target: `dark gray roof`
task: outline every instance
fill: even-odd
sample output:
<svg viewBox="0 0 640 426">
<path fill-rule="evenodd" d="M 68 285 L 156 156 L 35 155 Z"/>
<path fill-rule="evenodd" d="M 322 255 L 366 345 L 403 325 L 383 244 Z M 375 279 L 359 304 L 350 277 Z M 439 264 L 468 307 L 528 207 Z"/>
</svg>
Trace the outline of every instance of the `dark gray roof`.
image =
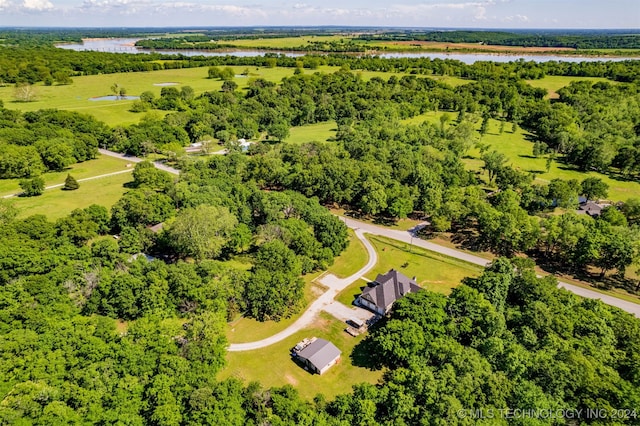
<svg viewBox="0 0 640 426">
<path fill-rule="evenodd" d="M 336 359 L 336 357 L 340 356 L 341 352 L 334 344 L 324 339 L 318 338 L 311 343 L 299 352 L 298 351 L 298 356 L 306 359 L 315 366 L 318 370 L 322 370 L 327 365 Z"/>
<path fill-rule="evenodd" d="M 385 274 L 379 274 L 374 281 L 378 284 L 373 287 L 367 287 L 363 292 L 361 297 L 371 302 L 377 306 L 386 310 L 394 302 L 408 293 L 412 292 L 416 292 L 421 289 L 413 279 L 410 279 L 400 272 L 392 269 Z"/>
<path fill-rule="evenodd" d="M 602 206 L 592 201 L 588 201 L 582 205 L 581 204 L 579 208 L 582 212 L 583 211 L 592 216 L 595 215 L 600 215 L 603 208 Z"/>
</svg>

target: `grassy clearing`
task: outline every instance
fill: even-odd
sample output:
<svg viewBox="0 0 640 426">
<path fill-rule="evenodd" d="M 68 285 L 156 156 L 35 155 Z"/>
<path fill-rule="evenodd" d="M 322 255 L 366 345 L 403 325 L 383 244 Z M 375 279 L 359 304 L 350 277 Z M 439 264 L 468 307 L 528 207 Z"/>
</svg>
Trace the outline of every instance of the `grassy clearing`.
<svg viewBox="0 0 640 426">
<path fill-rule="evenodd" d="M 260 48 L 283 49 L 283 50 L 300 48 L 314 42 L 331 42 L 350 38 L 338 35 L 322 36 L 312 36 L 266 38 L 250 39 L 245 39 L 224 41 L 220 41 L 221 44 L 230 44 L 242 48 Z"/>
<path fill-rule="evenodd" d="M 216 91 L 221 89 L 222 81 L 207 79 L 207 67 L 146 72 L 112 74 L 74 77 L 71 85 L 46 86 L 39 84 L 35 85 L 36 98 L 34 102 L 22 103 L 14 101 L 15 88 L 10 86 L 0 87 L 0 98 L 4 103 L 6 108 L 27 111 L 49 108 L 69 110 L 90 114 L 110 125 L 124 125 L 137 123 L 144 114 L 129 112 L 133 101 L 124 100 L 110 101 L 89 101 L 93 97 L 112 95 L 110 87 L 115 83 L 127 89 L 127 96 L 137 96 L 146 91 L 150 91 L 159 97 L 162 87 L 153 85 L 168 82 L 180 83 L 174 87 L 191 86 L 197 95 L 207 91 Z M 278 83 L 283 77 L 293 75 L 294 68 L 270 68 L 234 66 L 234 70 L 238 76 L 248 67 L 250 73 L 249 77 L 236 77 L 235 82 L 243 89 L 252 78 L 261 78 Z"/>
<path fill-rule="evenodd" d="M 376 383 L 382 378 L 382 371 L 373 371 L 363 367 L 354 366 L 350 357 L 354 347 L 363 339 L 365 335 L 354 338 L 344 332 L 345 324 L 326 313 L 321 313 L 319 319 L 313 326 L 299 332 L 280 342 L 265 348 L 246 352 L 229 352 L 227 356 L 228 366 L 218 375 L 218 379 L 233 377 L 237 378 L 247 383 L 251 381 L 259 381 L 264 387 L 279 386 L 290 384 L 297 388 L 301 396 L 309 400 L 319 393 L 323 394 L 329 399 L 333 399 L 336 395 L 349 392 L 354 384 L 365 382 Z M 327 339 L 337 346 L 342 352 L 342 357 L 339 363 L 331 368 L 323 375 L 311 374 L 300 367 L 292 360 L 289 354 L 292 347 L 298 342 L 305 338 L 314 336 Z"/>
<path fill-rule="evenodd" d="M 349 229 L 349 245 L 345 251 L 336 259 L 334 263 L 329 269 L 330 272 L 339 277 L 342 278 L 348 277 L 356 272 L 366 264 L 368 260 L 368 254 L 363 244 L 355 235 L 353 230 Z"/>
<path fill-rule="evenodd" d="M 16 207 L 20 210 L 19 217 L 26 217 L 31 215 L 40 214 L 46 215 L 49 220 L 55 220 L 68 214 L 73 210 L 79 208 L 85 208 L 93 204 L 97 204 L 109 208 L 128 190 L 123 186 L 132 180 L 131 174 L 125 173 L 84 182 L 80 182 L 79 189 L 72 191 L 64 191 L 60 188 L 46 190 L 42 195 L 35 197 L 12 197 Z"/>
<path fill-rule="evenodd" d="M 547 97 L 551 99 L 555 99 L 559 98 L 557 91 L 563 87 L 568 86 L 571 82 L 578 81 L 588 81 L 592 83 L 607 81 L 605 82 L 615 83 L 615 82 L 606 78 L 596 77 L 583 77 L 561 76 L 547 76 L 543 78 L 535 80 L 526 80 L 527 83 L 533 87 L 546 89 L 548 93 Z"/>
<path fill-rule="evenodd" d="M 52 172 L 43 174 L 42 177 L 45 181 L 45 185 L 48 186 L 64 183 L 67 174 L 71 174 L 75 179 L 82 179 L 109 173 L 116 172 L 128 169 L 132 169 L 132 167 L 127 167 L 127 161 L 107 156 L 100 156 L 96 159 L 90 160 L 72 165 L 62 172 Z M 0 179 L 0 196 L 21 192 L 19 185 L 20 179 Z"/>
<path fill-rule="evenodd" d="M 563 163 L 558 161 L 553 162 L 549 171 L 546 171 L 546 157 L 535 158 L 532 154 L 533 148 L 533 135 L 520 128 L 513 134 L 512 129 L 512 123 L 505 123 L 504 130 L 500 133 L 501 121 L 490 119 L 488 131 L 481 139 L 481 143 L 490 145 L 491 149 L 495 150 L 505 155 L 508 159 L 508 164 L 520 171 L 535 173 L 537 183 L 547 183 L 553 179 L 558 178 L 567 180 L 574 179 L 581 181 L 588 177 L 597 177 L 609 185 L 609 199 L 613 201 L 625 201 L 631 197 L 637 197 L 640 192 L 640 182 L 622 180 L 603 174 L 591 171 L 587 172 L 578 171 Z M 430 112 L 401 121 L 405 124 L 417 125 L 424 122 L 440 125 L 439 118 L 444 114 L 449 114 L 453 120 L 458 114 L 439 110 L 439 112 Z M 463 161 L 468 169 L 480 172 L 483 165 L 479 149 L 473 147 L 467 154 Z M 480 120 L 476 125 L 476 130 L 480 128 Z M 480 138 L 479 132 L 475 137 Z"/>
<path fill-rule="evenodd" d="M 535 173 L 537 182 L 546 183 L 553 179 L 558 178 L 567 180 L 574 179 L 581 181 L 588 177 L 597 177 L 609 185 L 609 199 L 616 201 L 625 201 L 629 198 L 640 194 L 640 182 L 619 180 L 604 174 L 593 172 L 584 172 L 573 169 L 568 165 L 554 161 L 548 173 L 546 169 L 546 158 L 542 157 L 536 158 L 532 156 L 533 144 L 526 139 L 532 137 L 525 131 L 519 128 L 515 133 L 511 132 L 510 123 L 506 124 L 504 133 L 499 134 L 500 123 L 495 120 L 490 120 L 488 132 L 482 139 L 482 143 L 488 143 L 493 149 L 506 155 L 511 165 L 518 170 Z M 469 151 L 470 158 L 479 160 L 480 154 L 476 148 Z M 474 163 L 468 163 L 472 168 Z"/>
<path fill-rule="evenodd" d="M 303 143 L 315 141 L 320 142 L 326 142 L 335 137 L 337 129 L 337 125 L 335 121 L 328 122 L 319 123 L 291 128 L 289 137 L 285 139 L 286 142 L 298 144 L 299 143 Z"/>
<path fill-rule="evenodd" d="M 393 268 L 410 277 L 415 276 L 419 286 L 429 290 L 449 295 L 451 289 L 459 285 L 464 277 L 477 276 L 483 271 L 480 267 L 421 248 L 414 246 L 410 248 L 408 244 L 378 236 L 368 236 L 375 248 L 379 259 L 376 265 L 365 277 L 370 280 L 374 280 L 378 274 L 383 274 Z M 366 280 L 361 279 L 353 283 L 339 294 L 336 299 L 347 306 L 351 305 L 353 301 L 362 291 L 367 284 Z"/>
</svg>

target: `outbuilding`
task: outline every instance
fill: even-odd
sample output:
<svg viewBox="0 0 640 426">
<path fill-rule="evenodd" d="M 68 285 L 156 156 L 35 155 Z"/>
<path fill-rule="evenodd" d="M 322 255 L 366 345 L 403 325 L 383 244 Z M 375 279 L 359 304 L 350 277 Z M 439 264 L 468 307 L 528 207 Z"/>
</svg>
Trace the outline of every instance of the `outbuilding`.
<svg viewBox="0 0 640 426">
<path fill-rule="evenodd" d="M 308 344 L 298 351 L 295 354 L 298 360 L 311 371 L 320 374 L 320 375 L 326 372 L 330 367 L 339 362 L 341 356 L 341 352 L 337 347 L 327 340 L 319 338 L 314 338 Z"/>
</svg>

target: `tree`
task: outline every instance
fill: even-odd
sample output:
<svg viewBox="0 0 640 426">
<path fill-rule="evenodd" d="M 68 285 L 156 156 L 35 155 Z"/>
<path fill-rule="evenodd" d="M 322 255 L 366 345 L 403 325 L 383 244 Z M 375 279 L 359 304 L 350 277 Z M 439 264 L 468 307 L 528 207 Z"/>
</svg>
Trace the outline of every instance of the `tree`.
<svg viewBox="0 0 640 426">
<path fill-rule="evenodd" d="M 14 96 L 15 100 L 19 102 L 31 102 L 36 100 L 36 91 L 34 87 L 30 84 L 17 84 L 15 89 Z"/>
<path fill-rule="evenodd" d="M 27 197 L 38 196 L 43 193 L 45 188 L 45 184 L 44 180 L 40 177 L 36 177 L 31 179 L 24 179 L 20 181 L 19 185 L 23 191 L 23 195 Z"/>
<path fill-rule="evenodd" d="M 200 261 L 206 258 L 216 258 L 220 256 L 224 247 L 230 242 L 234 229 L 237 224 L 237 218 L 225 207 L 218 207 L 206 205 L 201 205 L 197 207 L 184 209 L 180 212 L 173 223 L 169 227 L 168 232 L 171 244 L 179 255 L 184 257 L 190 256 Z"/>
<path fill-rule="evenodd" d="M 599 178 L 594 177 L 590 177 L 585 179 L 581 182 L 581 194 L 585 196 L 589 200 L 604 198 L 606 198 L 608 194 L 609 185 L 604 182 Z"/>
<path fill-rule="evenodd" d="M 229 80 L 225 80 L 222 86 L 221 90 L 224 92 L 232 92 L 236 90 L 238 86 L 234 81 Z"/>
<path fill-rule="evenodd" d="M 79 188 L 79 184 L 76 179 L 69 174 L 68 174 L 65 180 L 65 183 L 63 187 L 63 190 L 75 190 Z"/>
</svg>

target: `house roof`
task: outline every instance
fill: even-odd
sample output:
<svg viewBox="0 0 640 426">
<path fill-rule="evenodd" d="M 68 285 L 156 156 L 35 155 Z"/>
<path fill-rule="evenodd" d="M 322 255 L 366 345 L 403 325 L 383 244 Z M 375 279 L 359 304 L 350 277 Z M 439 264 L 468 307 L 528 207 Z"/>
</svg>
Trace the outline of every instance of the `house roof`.
<svg viewBox="0 0 640 426">
<path fill-rule="evenodd" d="M 381 308 L 385 309 L 406 294 L 412 292 L 416 292 L 421 289 L 415 280 L 410 279 L 400 272 L 392 269 L 385 274 L 379 274 L 374 281 L 379 284 L 372 287 L 367 287 L 363 292 L 361 297 Z"/>
<path fill-rule="evenodd" d="M 298 356 L 306 359 L 315 366 L 318 370 L 322 370 L 326 366 L 335 360 L 342 353 L 334 344 L 324 339 L 318 338 L 298 352 Z"/>
<path fill-rule="evenodd" d="M 578 209 L 590 215 L 600 215 L 601 212 L 603 208 L 604 207 L 598 204 L 593 201 L 587 201 L 586 203 L 582 204 Z"/>
</svg>

